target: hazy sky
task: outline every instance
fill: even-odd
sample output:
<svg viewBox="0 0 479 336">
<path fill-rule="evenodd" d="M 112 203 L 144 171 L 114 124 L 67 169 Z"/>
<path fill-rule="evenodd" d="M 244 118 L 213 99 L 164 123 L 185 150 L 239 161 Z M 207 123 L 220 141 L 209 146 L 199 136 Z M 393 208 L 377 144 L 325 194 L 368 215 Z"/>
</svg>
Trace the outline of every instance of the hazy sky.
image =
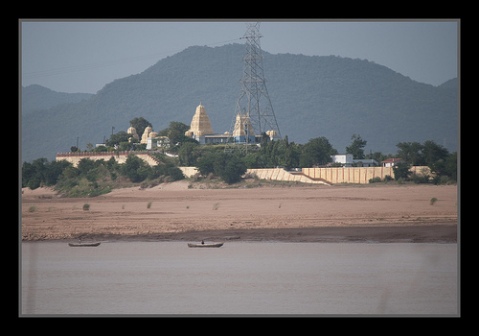
<svg viewBox="0 0 479 336">
<path fill-rule="evenodd" d="M 22 20 L 20 24 L 21 32 L 21 78 L 23 86 L 38 84 L 59 92 L 76 92 L 95 93 L 113 80 L 142 72 L 160 60 L 195 45 L 219 46 L 230 43 L 245 43 L 241 37 L 246 33 L 246 21 L 182 21 L 121 21 L 36 21 Z M 263 50 L 273 54 L 284 53 L 325 56 L 332 55 L 364 59 L 386 66 L 416 81 L 436 85 L 458 76 L 459 30 L 460 21 L 456 20 L 443 21 L 359 21 L 261 21 L 260 32 L 263 36 L 260 41 Z"/>
</svg>

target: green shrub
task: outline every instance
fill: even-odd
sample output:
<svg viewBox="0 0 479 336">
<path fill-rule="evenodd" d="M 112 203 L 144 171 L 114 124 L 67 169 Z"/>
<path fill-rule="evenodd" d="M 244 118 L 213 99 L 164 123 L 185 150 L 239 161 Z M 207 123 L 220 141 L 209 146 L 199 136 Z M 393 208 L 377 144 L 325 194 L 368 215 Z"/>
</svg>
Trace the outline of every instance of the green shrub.
<svg viewBox="0 0 479 336">
<path fill-rule="evenodd" d="M 129 178 L 133 183 L 141 182 L 146 179 L 151 170 L 150 166 L 143 160 L 139 158 L 134 154 L 130 154 L 127 159 L 125 163 L 120 167 L 121 174 Z"/>
<path fill-rule="evenodd" d="M 398 182 L 402 179 L 403 180 L 408 180 L 410 175 L 411 175 L 410 166 L 410 165 L 404 162 L 400 162 L 394 166 L 393 169 L 395 180 L 399 181 Z"/>
<path fill-rule="evenodd" d="M 429 177 L 428 175 L 424 175 L 412 174 L 410 178 L 414 183 L 419 184 L 425 183 L 429 183 Z"/>
</svg>

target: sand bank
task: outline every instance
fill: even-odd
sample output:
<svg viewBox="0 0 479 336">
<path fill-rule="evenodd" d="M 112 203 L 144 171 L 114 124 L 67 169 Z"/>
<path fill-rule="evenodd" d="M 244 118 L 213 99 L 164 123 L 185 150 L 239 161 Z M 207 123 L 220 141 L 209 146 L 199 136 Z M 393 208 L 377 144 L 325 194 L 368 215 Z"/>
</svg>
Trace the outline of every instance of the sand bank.
<svg viewBox="0 0 479 336">
<path fill-rule="evenodd" d="M 355 186 L 285 186 L 232 189 L 192 189 L 186 180 L 146 189 L 132 188 L 117 189 L 108 194 L 93 198 L 61 198 L 53 190 L 42 188 L 34 190 L 24 189 L 22 195 L 21 236 L 23 240 L 43 240 L 87 238 L 110 240 L 197 240 L 201 239 L 220 240 L 240 239 L 245 240 L 318 241 L 440 242 L 456 242 L 458 221 L 457 186 L 411 185 L 384 184 Z M 89 210 L 83 210 L 84 204 L 89 204 Z"/>
</svg>

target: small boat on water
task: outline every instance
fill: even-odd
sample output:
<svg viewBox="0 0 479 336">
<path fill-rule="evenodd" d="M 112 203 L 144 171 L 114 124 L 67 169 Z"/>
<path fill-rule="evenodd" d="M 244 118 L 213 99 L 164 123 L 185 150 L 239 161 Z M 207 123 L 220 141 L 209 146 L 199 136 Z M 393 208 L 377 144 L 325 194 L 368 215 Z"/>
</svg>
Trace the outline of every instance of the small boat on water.
<svg viewBox="0 0 479 336">
<path fill-rule="evenodd" d="M 193 248 L 208 248 L 206 247 L 213 248 L 218 248 L 224 245 L 222 244 L 224 243 L 206 243 L 203 242 L 199 243 L 188 243 L 188 247 Z"/>
<path fill-rule="evenodd" d="M 71 247 L 96 247 L 100 245 L 102 243 L 100 242 L 81 242 L 77 243 L 69 243 L 67 244 Z"/>
</svg>

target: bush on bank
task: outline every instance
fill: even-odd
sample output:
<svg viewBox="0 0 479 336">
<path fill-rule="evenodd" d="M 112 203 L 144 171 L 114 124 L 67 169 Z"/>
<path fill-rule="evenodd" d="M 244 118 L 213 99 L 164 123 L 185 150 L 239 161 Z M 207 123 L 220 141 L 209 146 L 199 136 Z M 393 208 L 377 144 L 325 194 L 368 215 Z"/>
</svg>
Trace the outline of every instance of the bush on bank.
<svg viewBox="0 0 479 336">
<path fill-rule="evenodd" d="M 185 178 L 181 171 L 170 158 L 162 157 L 158 159 L 158 165 L 150 166 L 143 160 L 131 154 L 125 163 L 121 164 L 116 161 L 114 157 L 106 161 L 102 159 L 98 160 L 92 160 L 88 158 L 83 158 L 76 167 L 64 160 L 50 162 L 46 159 L 42 158 L 29 163 L 25 162 L 22 168 L 22 187 L 33 189 L 43 186 L 53 187 L 63 195 L 69 197 L 92 197 L 108 193 L 113 189 L 139 183 L 143 186 L 149 186 L 156 185 L 162 182 L 171 182 Z"/>
</svg>

